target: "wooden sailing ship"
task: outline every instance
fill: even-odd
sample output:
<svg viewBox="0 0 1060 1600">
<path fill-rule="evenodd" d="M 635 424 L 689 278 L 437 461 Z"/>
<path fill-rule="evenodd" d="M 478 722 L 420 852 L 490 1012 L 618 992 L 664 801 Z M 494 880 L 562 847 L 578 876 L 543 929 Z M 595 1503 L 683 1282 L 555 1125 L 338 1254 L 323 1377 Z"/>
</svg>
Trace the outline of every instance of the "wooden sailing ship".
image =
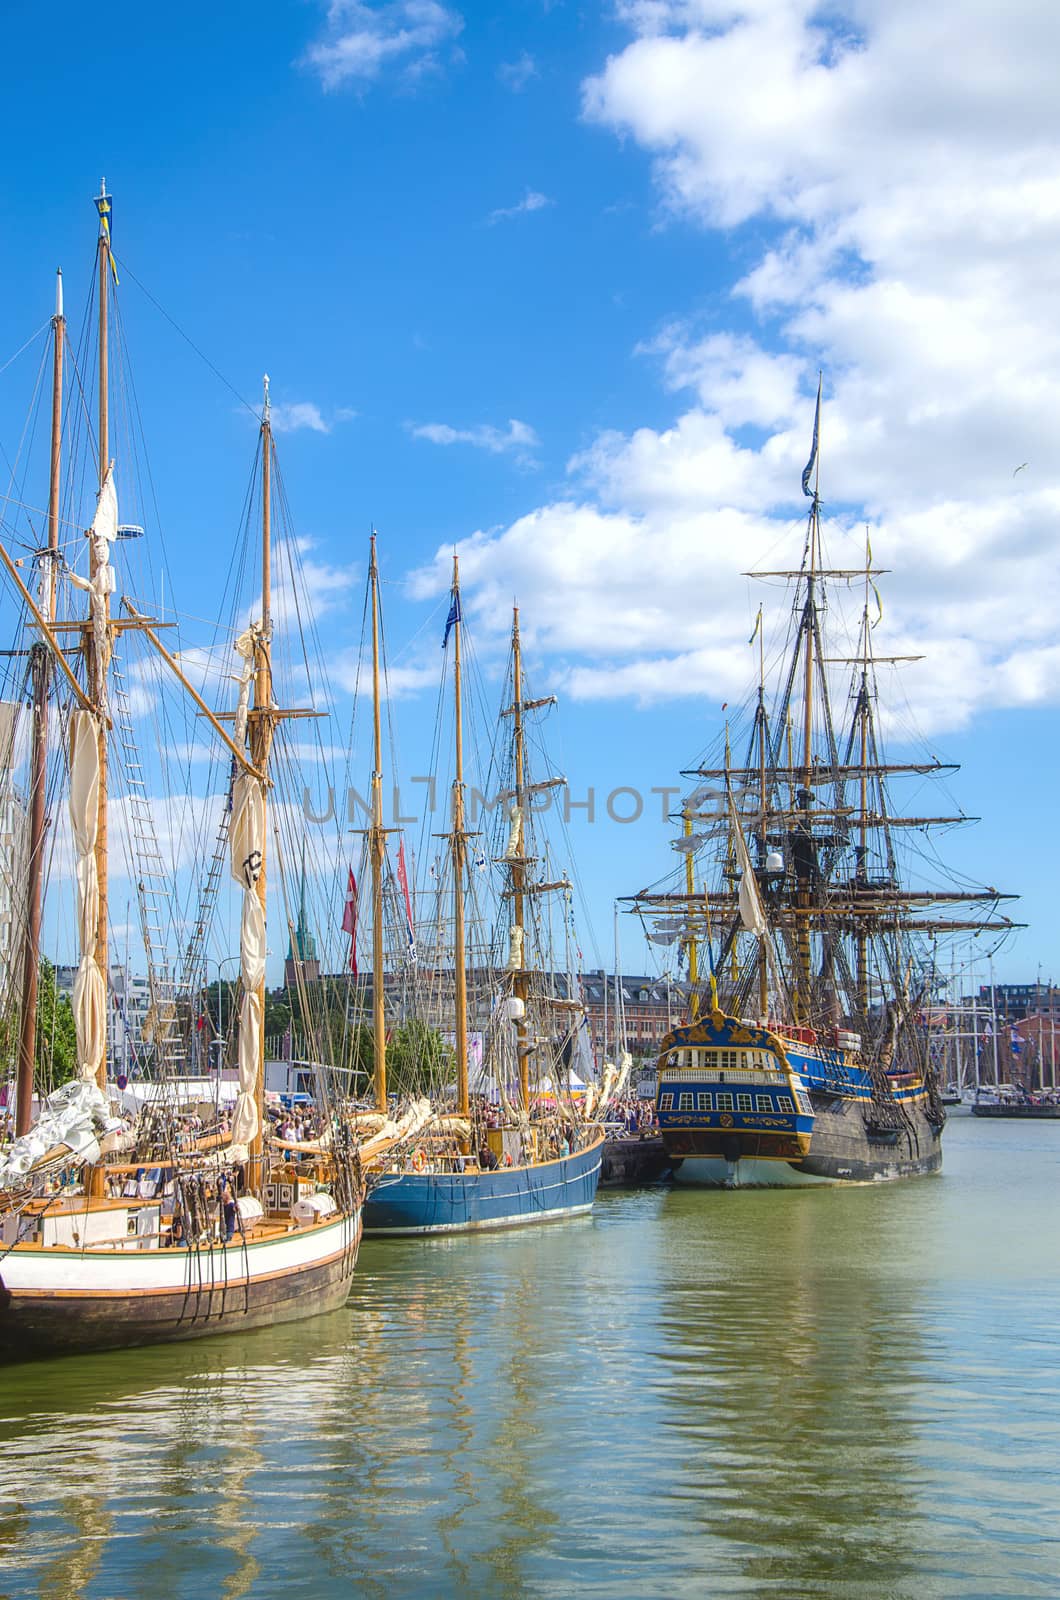
<svg viewBox="0 0 1060 1600">
<path fill-rule="evenodd" d="M 683 807 L 680 881 L 644 890 L 631 900 L 652 939 L 683 946 L 688 958 L 689 1018 L 662 1041 L 655 1096 L 660 1129 L 677 1181 L 730 1187 L 873 1181 L 933 1172 L 940 1166 L 944 1115 L 922 1010 L 933 997 L 939 941 L 970 935 L 1003 935 L 1014 925 L 997 908 L 1005 897 L 993 888 L 913 886 L 902 875 L 901 838 L 967 818 L 903 815 L 892 799 L 892 785 L 906 775 L 927 778 L 944 770 L 935 757 L 900 764 L 883 760 L 878 722 L 877 666 L 872 640 L 876 575 L 869 547 L 863 569 L 829 569 L 823 560 L 818 487 L 819 393 L 812 456 L 802 483 L 811 500 L 802 563 L 796 571 L 753 574 L 793 584 L 791 620 L 773 704 L 767 694 L 761 611 L 752 640 L 759 640 L 759 673 L 742 757 L 732 758 L 733 731 L 726 727 L 722 758 L 688 771 L 697 786 Z M 823 629 L 826 593 L 851 582 L 863 586 L 858 651 L 852 658 L 829 655 Z M 830 676 L 838 666 L 850 672 L 850 711 L 845 727 L 831 700 Z"/>
<path fill-rule="evenodd" d="M 271 495 L 274 454 L 267 384 L 261 424 L 261 614 L 236 641 L 240 698 L 235 712 L 213 712 L 158 637 L 157 626 L 126 600 L 121 620 L 112 615 L 117 499 L 109 445 L 108 303 L 116 276 L 111 253 L 110 196 L 98 197 L 99 394 L 98 433 L 99 494 L 89 540 L 89 577 L 71 579 L 89 597 L 85 621 L 57 622 L 58 523 L 64 322 L 60 301 L 53 323 L 55 344 L 50 496 L 43 600 L 35 599 L 4 548 L 0 552 L 34 630 L 29 867 L 15 1145 L 0 1157 L 0 1358 L 192 1338 L 297 1319 L 341 1306 L 349 1291 L 361 1229 L 362 1180 L 341 1125 L 305 1152 L 291 1205 L 291 1170 L 270 1138 L 263 1103 L 267 806 L 271 747 L 277 725 L 288 714 L 275 703 L 272 672 Z M 132 630 L 145 639 L 195 703 L 232 760 L 226 817 L 230 870 L 240 892 L 239 1084 L 230 1130 L 190 1142 L 156 1116 L 150 1128 L 124 1125 L 109 1100 L 106 1022 L 108 999 L 108 733 L 114 719 L 109 670 L 116 633 Z M 30 1128 L 43 857 L 48 696 L 55 679 L 75 705 L 68 718 L 70 817 L 75 849 L 80 959 L 74 993 L 79 1076 L 46 1101 L 36 1129 Z M 154 994 L 158 1026 L 175 1026 L 177 998 Z M 81 673 L 59 640 L 71 636 L 80 648 Z M 148 1192 L 135 1180 L 147 1166 L 156 1174 Z"/>
<path fill-rule="evenodd" d="M 470 995 L 466 898 L 470 859 L 464 764 L 462 620 L 458 562 L 455 557 L 445 645 L 451 657 L 454 718 L 450 829 L 445 837 L 451 899 L 451 956 L 437 972 L 440 1002 L 427 1015 L 451 1037 L 454 1086 L 436 1085 L 432 1113 L 418 1118 L 418 1136 L 384 1152 L 368 1171 L 370 1188 L 365 1207 L 365 1233 L 374 1236 L 450 1233 L 499 1228 L 571 1217 L 590 1210 L 599 1180 L 603 1135 L 588 1105 L 563 1095 L 562 1061 L 578 1031 L 583 1009 L 567 984 L 558 995 L 553 975 L 534 964 L 527 928 L 531 902 L 571 888 L 565 880 L 547 884 L 529 847 L 529 804 L 533 790 L 526 767 L 525 717 L 542 704 L 525 698 L 517 608 L 513 624 L 510 698 L 501 722 L 511 729 L 507 840 L 495 850 L 492 865 L 501 872 L 505 959 L 478 964 Z M 376 1112 L 388 1112 L 381 887 L 386 831 L 382 828 L 379 699 L 378 580 L 374 544 L 371 563 L 374 707 L 373 823 L 369 834 L 373 899 L 373 1027 Z M 481 1051 L 472 1092 L 469 1018 L 477 1010 Z M 476 852 L 479 869 L 489 866 L 481 848 Z M 564 1016 L 557 1038 L 555 1016 Z"/>
</svg>

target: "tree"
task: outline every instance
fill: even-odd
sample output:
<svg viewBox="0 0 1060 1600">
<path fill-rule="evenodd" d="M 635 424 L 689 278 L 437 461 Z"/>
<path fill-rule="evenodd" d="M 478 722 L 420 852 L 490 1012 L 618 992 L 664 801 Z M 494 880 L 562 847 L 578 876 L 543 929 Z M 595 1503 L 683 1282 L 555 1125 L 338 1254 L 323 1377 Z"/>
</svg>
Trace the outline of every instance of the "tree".
<svg viewBox="0 0 1060 1600">
<path fill-rule="evenodd" d="M 75 1020 L 69 998 L 57 992 L 54 966 L 42 956 L 38 984 L 35 1062 L 35 1082 L 38 1092 L 43 1096 L 75 1076 L 77 1069 L 77 1046 Z"/>
</svg>

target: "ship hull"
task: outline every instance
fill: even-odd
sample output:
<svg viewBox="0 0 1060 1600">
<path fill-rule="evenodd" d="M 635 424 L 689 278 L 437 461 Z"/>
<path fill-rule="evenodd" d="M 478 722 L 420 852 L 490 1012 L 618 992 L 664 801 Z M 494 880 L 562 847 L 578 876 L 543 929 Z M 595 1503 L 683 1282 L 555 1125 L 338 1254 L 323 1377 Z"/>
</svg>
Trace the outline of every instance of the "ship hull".
<svg viewBox="0 0 1060 1600">
<path fill-rule="evenodd" d="M 226 1246 L 142 1251 L 61 1250 L 16 1246 L 0 1261 L 0 1361 L 188 1340 L 291 1322 L 340 1308 L 349 1295 L 361 1232 L 361 1212 L 259 1242 L 234 1240 Z"/>
<path fill-rule="evenodd" d="M 537 1165 L 486 1172 L 445 1173 L 415 1172 L 384 1176 L 369 1194 L 364 1210 L 364 1230 L 366 1237 L 388 1237 L 475 1232 L 561 1220 L 591 1211 L 599 1181 L 604 1140 L 602 1136 L 590 1146 L 571 1155 Z"/>
<path fill-rule="evenodd" d="M 976 1102 L 970 1107 L 972 1114 L 977 1117 L 1010 1120 L 1030 1119 L 1035 1120 L 1060 1120 L 1060 1105 L 1054 1104 L 992 1103 Z"/>
<path fill-rule="evenodd" d="M 807 1151 L 780 1151 L 776 1138 L 700 1130 L 675 1130 L 663 1135 L 673 1165 L 674 1181 L 680 1184 L 730 1188 L 747 1187 L 803 1187 L 840 1184 L 888 1182 L 938 1172 L 942 1163 L 941 1128 L 929 1121 L 917 1104 L 906 1106 L 906 1124 L 898 1132 L 876 1137 L 865 1126 L 862 1103 L 850 1100 L 833 1108 L 817 1110 Z"/>
</svg>

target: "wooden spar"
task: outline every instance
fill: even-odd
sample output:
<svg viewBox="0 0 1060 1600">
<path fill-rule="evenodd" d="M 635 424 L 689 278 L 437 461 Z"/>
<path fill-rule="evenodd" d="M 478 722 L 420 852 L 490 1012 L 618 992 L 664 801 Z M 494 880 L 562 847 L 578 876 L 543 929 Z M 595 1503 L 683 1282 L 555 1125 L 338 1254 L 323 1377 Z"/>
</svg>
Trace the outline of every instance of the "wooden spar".
<svg viewBox="0 0 1060 1600">
<path fill-rule="evenodd" d="M 266 375 L 261 430 L 262 456 L 262 625 L 256 644 L 253 705 L 248 720 L 252 764 L 259 774 L 267 775 L 275 721 L 272 702 L 271 621 L 271 488 L 272 438 L 269 381 Z M 265 979 L 263 975 L 258 988 L 260 1016 L 256 1081 L 257 1131 L 249 1146 L 249 1185 L 252 1190 L 260 1189 L 264 1182 L 263 1159 L 263 1129 L 265 1117 L 264 1046 Z M 256 890 L 264 914 L 266 909 L 267 803 L 267 782 L 262 781 L 264 829 L 261 844 L 261 861 Z"/>
<path fill-rule="evenodd" d="M 515 802 L 521 818 L 520 837 L 517 851 L 511 862 L 511 882 L 513 902 L 513 926 L 519 929 L 522 942 L 518 945 L 519 963 L 513 974 L 513 996 L 522 1002 L 522 1015 L 516 1018 L 516 1046 L 519 1075 L 520 1105 L 527 1112 L 530 1104 L 529 1065 L 530 1052 L 526 1011 L 528 983 L 524 957 L 525 939 L 526 839 L 525 774 L 525 737 L 523 720 L 521 646 L 519 623 L 519 608 L 516 604 L 513 608 L 512 650 L 513 654 L 513 717 Z"/>
<path fill-rule="evenodd" d="M 810 793 L 810 783 L 814 773 L 812 750 L 813 712 L 813 668 L 816 639 L 816 599 L 815 594 L 818 528 L 820 450 L 819 441 L 820 388 L 819 384 L 815 444 L 815 483 L 809 521 L 809 567 L 804 621 L 805 645 L 804 678 L 803 781 L 805 792 Z M 796 1022 L 803 1023 L 809 1021 L 811 985 L 811 923 L 808 915 L 804 915 L 796 922 L 796 969 L 795 1002 Z M 805 913 L 810 910 L 811 886 L 809 879 L 801 879 L 798 888 L 798 907 Z"/>
<path fill-rule="evenodd" d="M 16 1086 L 16 1137 L 21 1137 L 30 1128 L 36 1041 L 36 1022 L 40 956 L 40 936 L 46 820 L 47 709 L 51 677 L 51 660 L 47 644 L 39 641 L 29 652 L 32 683 L 32 732 L 26 914 L 23 945 L 22 1002 Z M 64 319 L 62 291 L 62 272 L 57 273 L 56 308 L 53 318 L 53 372 L 47 554 L 44 613 L 51 624 L 55 621 L 61 452 Z"/>
<path fill-rule="evenodd" d="M 106 716 L 106 678 L 108 662 L 95 660 L 94 632 L 90 616 L 84 632 L 86 659 L 95 666 L 89 680 L 96 683 L 97 736 L 99 755 L 99 797 L 95 857 L 98 885 L 98 912 L 94 960 L 106 983 L 109 973 L 108 950 L 108 844 L 107 836 L 108 760 Z M 99 317 L 98 338 L 99 364 L 98 425 L 99 453 L 99 485 L 101 492 L 111 465 L 109 451 L 109 345 L 108 328 L 109 282 L 111 267 L 108 208 L 97 208 L 99 212 L 98 267 Z M 99 1087 L 105 1087 L 107 1076 L 106 1042 L 97 1074 Z M 90 579 L 94 584 L 99 567 L 94 550 L 94 541 L 90 541 Z M 103 596 L 106 637 L 109 646 L 110 593 Z M 105 180 L 101 182 L 100 200 L 107 198 Z"/>
<path fill-rule="evenodd" d="M 457 1082 L 457 1114 L 463 1116 L 469 1115 L 468 1051 L 464 886 L 466 855 L 466 837 L 464 821 L 461 658 L 461 624 L 458 557 L 454 553 L 451 615 L 454 640 L 455 769 L 452 796 L 452 824 L 450 843 L 454 882 L 454 939 L 455 1029 Z"/>
<path fill-rule="evenodd" d="M 373 1042 L 375 1109 L 385 1114 L 388 1106 L 384 996 L 383 905 L 382 887 L 385 844 L 382 809 L 382 753 L 379 654 L 379 604 L 376 538 L 373 530 L 370 542 L 370 574 L 372 646 L 373 722 L 373 769 L 371 781 L 372 823 L 369 835 L 372 890 L 373 939 L 372 945 L 373 995 Z"/>
</svg>

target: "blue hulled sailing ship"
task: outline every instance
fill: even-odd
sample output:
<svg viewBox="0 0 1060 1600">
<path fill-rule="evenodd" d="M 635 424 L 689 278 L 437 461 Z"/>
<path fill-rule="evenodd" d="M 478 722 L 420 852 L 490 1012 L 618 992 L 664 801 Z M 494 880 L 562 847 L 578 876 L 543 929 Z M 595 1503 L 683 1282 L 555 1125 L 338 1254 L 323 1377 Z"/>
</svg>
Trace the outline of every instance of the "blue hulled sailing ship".
<svg viewBox="0 0 1060 1600">
<path fill-rule="evenodd" d="M 678 1182 L 728 1186 L 778 1186 L 891 1179 L 932 1172 L 940 1166 L 944 1111 L 930 1058 L 924 1009 L 936 995 L 941 941 L 976 934 L 1005 935 L 1013 925 L 999 910 L 996 889 L 917 882 L 903 870 L 903 842 L 968 818 L 904 815 L 891 801 L 892 780 L 929 777 L 944 770 L 934 757 L 897 765 L 883 760 L 878 724 L 877 665 L 871 634 L 882 613 L 868 543 L 863 568 L 828 568 L 823 559 L 818 478 L 819 394 L 813 452 L 802 483 L 811 503 L 801 565 L 796 571 L 750 574 L 793 583 L 793 598 L 776 691 L 767 697 L 762 612 L 755 627 L 760 667 L 742 759 L 732 759 L 733 731 L 726 727 L 722 759 L 685 773 L 697 782 L 683 809 L 684 881 L 657 886 L 632 898 L 652 940 L 680 945 L 688 959 L 689 1018 L 661 1043 L 656 1092 L 659 1126 Z M 855 655 L 828 654 L 822 626 L 836 589 L 854 584 L 863 592 Z M 847 668 L 849 713 L 833 711 L 831 680 Z"/>
<path fill-rule="evenodd" d="M 544 962 L 542 907 L 548 894 L 571 895 L 567 878 L 548 883 L 534 842 L 532 797 L 560 780 L 532 783 L 527 768 L 526 718 L 553 701 L 532 701 L 524 693 L 518 611 L 514 615 L 510 669 L 500 724 L 511 733 L 499 741 L 484 784 L 497 807 L 492 837 L 471 854 L 469 841 L 482 838 L 468 827 L 464 771 L 462 619 L 456 558 L 443 648 L 451 665 L 454 715 L 450 829 L 445 836 L 447 869 L 434 874 L 439 927 L 446 930 L 435 960 L 422 962 L 417 1003 L 422 1020 L 451 1042 L 453 1083 L 435 1083 L 409 1133 L 384 1145 L 369 1169 L 370 1191 L 364 1214 L 365 1233 L 380 1236 L 466 1232 L 556 1220 L 590 1211 L 602 1165 L 603 1132 L 594 1116 L 593 1094 L 572 1094 L 574 1061 L 584 1057 L 585 1020 L 572 976 Z M 381 753 L 378 692 L 378 580 L 374 543 L 371 567 L 374 677 L 376 687 L 373 825 L 368 834 L 373 871 L 373 1026 L 376 1111 L 388 1115 L 382 883 L 386 840 L 381 817 Z M 490 879 L 500 879 L 491 933 L 469 972 L 469 903 L 478 926 Z"/>
</svg>

